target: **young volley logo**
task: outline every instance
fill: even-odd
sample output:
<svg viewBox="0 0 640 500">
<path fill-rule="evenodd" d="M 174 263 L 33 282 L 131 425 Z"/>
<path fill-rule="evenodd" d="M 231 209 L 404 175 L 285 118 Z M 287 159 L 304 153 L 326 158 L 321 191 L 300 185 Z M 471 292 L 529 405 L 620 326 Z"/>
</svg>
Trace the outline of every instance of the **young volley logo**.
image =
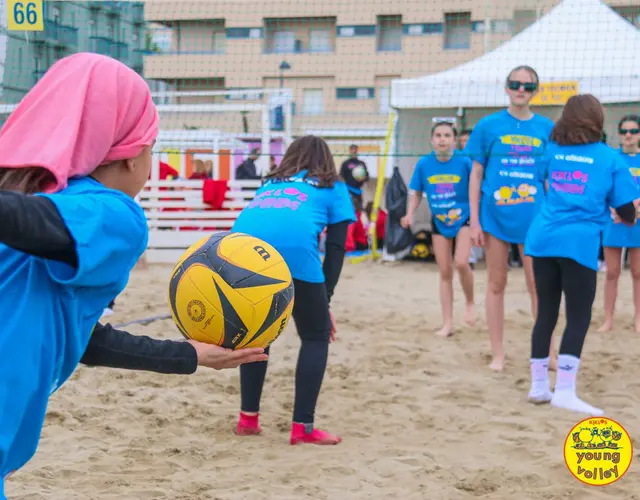
<svg viewBox="0 0 640 500">
<path fill-rule="evenodd" d="M 626 430 L 617 422 L 608 418 L 597 418 L 593 417 L 581 421 L 572 428 L 565 441 L 564 448 L 565 462 L 570 472 L 580 481 L 588 485 L 601 486 L 612 484 L 621 478 L 626 472 L 631 464 L 633 453 L 633 448 L 631 440 Z"/>
</svg>

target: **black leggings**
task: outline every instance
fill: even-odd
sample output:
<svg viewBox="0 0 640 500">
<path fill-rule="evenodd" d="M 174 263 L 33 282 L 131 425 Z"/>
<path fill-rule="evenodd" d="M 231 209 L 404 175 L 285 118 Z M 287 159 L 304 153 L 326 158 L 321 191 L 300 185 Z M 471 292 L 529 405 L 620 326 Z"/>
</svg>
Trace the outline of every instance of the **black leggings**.
<svg viewBox="0 0 640 500">
<path fill-rule="evenodd" d="M 311 283 L 294 279 L 295 295 L 293 311 L 293 317 L 301 343 L 295 377 L 295 397 L 293 422 L 313 424 L 315 409 L 327 362 L 331 325 L 326 287 L 324 283 Z M 267 367 L 267 361 L 241 365 L 240 370 L 241 392 L 241 410 L 245 412 L 259 412 L 261 394 L 265 379 Z"/>
<path fill-rule="evenodd" d="M 586 335 L 590 324 L 592 308 L 596 292 L 597 278 L 597 272 L 582 265 L 571 259 L 563 258 L 543 258 L 533 257 L 533 264 L 538 303 L 538 315 L 532 333 L 531 358 L 542 359 L 549 356 L 552 335 L 558 319 L 562 295 L 564 291 L 567 324 L 562 338 L 559 353 L 580 357 Z"/>
</svg>

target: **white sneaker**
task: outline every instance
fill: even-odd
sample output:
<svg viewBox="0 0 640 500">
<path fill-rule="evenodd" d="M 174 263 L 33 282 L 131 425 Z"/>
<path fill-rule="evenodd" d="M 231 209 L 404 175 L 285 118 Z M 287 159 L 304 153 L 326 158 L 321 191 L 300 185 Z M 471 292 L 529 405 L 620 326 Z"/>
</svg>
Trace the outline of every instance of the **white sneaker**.
<svg viewBox="0 0 640 500">
<path fill-rule="evenodd" d="M 601 409 L 593 406 L 583 401 L 572 391 L 556 390 L 551 400 L 551 405 L 557 407 L 580 413 L 583 413 L 592 416 L 600 416 L 604 415 L 604 411 Z"/>
</svg>

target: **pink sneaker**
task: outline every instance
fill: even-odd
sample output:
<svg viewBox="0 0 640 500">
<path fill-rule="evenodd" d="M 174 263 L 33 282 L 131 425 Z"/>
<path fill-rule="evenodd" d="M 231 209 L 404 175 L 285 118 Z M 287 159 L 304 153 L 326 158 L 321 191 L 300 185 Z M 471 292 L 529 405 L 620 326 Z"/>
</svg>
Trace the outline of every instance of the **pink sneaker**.
<svg viewBox="0 0 640 500">
<path fill-rule="evenodd" d="M 236 434 L 242 436 L 252 435 L 256 435 L 261 433 L 261 429 L 259 423 L 259 415 L 247 415 L 240 411 L 240 416 L 237 425 L 236 430 Z"/>
<path fill-rule="evenodd" d="M 336 445 L 342 441 L 340 437 L 332 435 L 324 431 L 314 428 L 312 424 L 307 424 L 297 423 L 293 422 L 290 437 L 290 444 L 295 445 L 301 443 L 305 443 L 321 445 Z"/>
</svg>

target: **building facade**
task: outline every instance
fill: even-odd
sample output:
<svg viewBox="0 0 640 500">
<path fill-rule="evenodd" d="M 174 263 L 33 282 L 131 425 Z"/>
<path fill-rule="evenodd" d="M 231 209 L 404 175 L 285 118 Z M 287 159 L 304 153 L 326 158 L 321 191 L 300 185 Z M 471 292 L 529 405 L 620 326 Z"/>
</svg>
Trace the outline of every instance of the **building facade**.
<svg viewBox="0 0 640 500">
<path fill-rule="evenodd" d="M 154 0 L 146 4 L 145 17 L 154 24 L 153 33 L 161 48 L 152 55 L 145 57 L 144 72 L 147 78 L 166 81 L 177 91 L 274 88 L 281 86 L 292 89 L 295 103 L 294 134 L 322 131 L 325 135 L 364 136 L 384 134 L 389 107 L 389 89 L 391 79 L 418 77 L 448 69 L 478 57 L 515 36 L 557 4 L 559 0 L 408 0 L 242 0 L 178 1 Z M 236 130 L 238 121 L 223 113 L 205 116 L 195 114 L 165 117 L 165 126 L 193 126 Z M 609 0 L 609 4 L 630 21 L 639 25 L 640 0 Z M 221 97 L 192 97 L 174 100 L 178 103 L 213 102 Z M 254 123 L 259 117 L 251 116 Z"/>
<path fill-rule="evenodd" d="M 5 26 L 0 27 L 6 46 L 1 102 L 7 104 L 17 103 L 42 76 L 55 61 L 70 54 L 83 51 L 100 53 L 120 60 L 142 74 L 143 70 L 143 56 L 149 45 L 145 20 L 144 19 L 144 3 L 105 1 L 87 1 L 83 2 L 67 1 L 46 1 L 45 5 L 44 32 L 9 32 Z"/>
</svg>

